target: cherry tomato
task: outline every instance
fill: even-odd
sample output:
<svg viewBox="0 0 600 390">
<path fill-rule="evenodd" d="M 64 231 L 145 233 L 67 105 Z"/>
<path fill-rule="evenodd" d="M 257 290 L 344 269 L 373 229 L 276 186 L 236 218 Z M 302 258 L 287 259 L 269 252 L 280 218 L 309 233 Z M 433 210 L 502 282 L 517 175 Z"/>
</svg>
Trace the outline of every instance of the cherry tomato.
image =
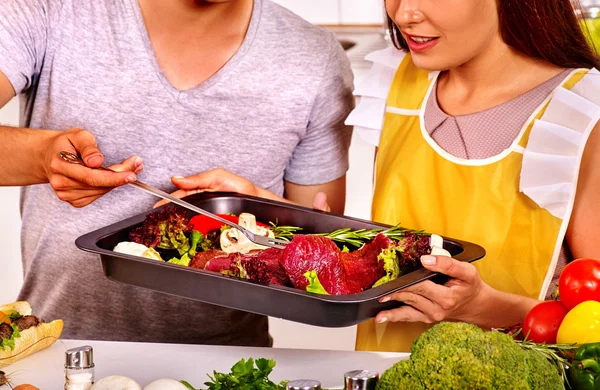
<svg viewBox="0 0 600 390">
<path fill-rule="evenodd" d="M 583 344 L 600 342 L 600 302 L 594 301 L 586 301 L 571 309 L 561 324 L 557 337 L 557 342 L 563 344 L 570 344 L 572 343 Z"/>
<path fill-rule="evenodd" d="M 580 303 L 587 301 L 600 301 L 600 260 L 588 259 L 577 259 L 570 263 L 562 270 L 559 281 L 559 289 L 560 299 L 566 308 L 570 310 Z"/>
<path fill-rule="evenodd" d="M 568 311 L 559 301 L 546 301 L 540 303 L 530 310 L 523 323 L 523 335 L 532 341 L 538 343 L 555 344 L 558 332 L 562 322 Z"/>
</svg>

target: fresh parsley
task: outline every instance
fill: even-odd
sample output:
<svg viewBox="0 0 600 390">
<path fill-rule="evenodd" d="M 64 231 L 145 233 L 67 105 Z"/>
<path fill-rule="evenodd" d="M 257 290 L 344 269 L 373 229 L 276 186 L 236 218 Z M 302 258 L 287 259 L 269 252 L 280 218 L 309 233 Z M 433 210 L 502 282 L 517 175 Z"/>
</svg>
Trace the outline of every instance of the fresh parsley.
<svg viewBox="0 0 600 390">
<path fill-rule="evenodd" d="M 272 371 L 276 364 L 274 360 L 261 358 L 257 359 L 249 358 L 248 360 L 242 359 L 233 366 L 230 373 L 220 373 L 213 370 L 213 376 L 209 375 L 210 381 L 204 383 L 208 390 L 285 390 L 285 381 L 278 384 L 271 381 L 268 377 Z M 197 390 L 185 381 L 181 381 L 189 390 Z"/>
</svg>

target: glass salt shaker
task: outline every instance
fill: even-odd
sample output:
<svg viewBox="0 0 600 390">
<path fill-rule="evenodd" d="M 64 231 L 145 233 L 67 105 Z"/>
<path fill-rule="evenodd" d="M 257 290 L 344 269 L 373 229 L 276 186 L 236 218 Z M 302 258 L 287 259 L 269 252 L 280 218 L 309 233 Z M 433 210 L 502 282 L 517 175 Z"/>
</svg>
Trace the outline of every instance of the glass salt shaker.
<svg viewBox="0 0 600 390">
<path fill-rule="evenodd" d="M 93 350 L 91 346 L 83 346 L 81 347 L 73 348 L 66 351 L 65 358 L 65 390 L 87 390 L 91 388 L 94 382 L 95 376 L 95 365 L 93 359 Z"/>
</svg>

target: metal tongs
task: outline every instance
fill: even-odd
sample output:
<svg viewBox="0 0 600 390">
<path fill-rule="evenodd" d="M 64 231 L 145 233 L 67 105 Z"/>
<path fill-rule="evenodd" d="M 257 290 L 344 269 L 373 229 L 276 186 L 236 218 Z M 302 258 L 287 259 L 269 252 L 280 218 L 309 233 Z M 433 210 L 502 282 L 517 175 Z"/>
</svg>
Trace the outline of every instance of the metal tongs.
<svg viewBox="0 0 600 390">
<path fill-rule="evenodd" d="M 289 242 L 284 240 L 258 235 L 235 223 L 227 220 L 171 195 L 155 187 L 142 182 L 138 180 L 128 184 L 143 191 L 174 203 L 188 209 L 216 220 L 239 230 L 251 241 L 256 244 L 268 247 L 283 249 Z M 71 152 L 61 151 L 60 155 L 62 159 L 70 163 L 78 164 L 87 167 L 81 158 L 77 155 Z M 98 169 L 114 172 L 113 170 L 101 166 Z"/>
</svg>

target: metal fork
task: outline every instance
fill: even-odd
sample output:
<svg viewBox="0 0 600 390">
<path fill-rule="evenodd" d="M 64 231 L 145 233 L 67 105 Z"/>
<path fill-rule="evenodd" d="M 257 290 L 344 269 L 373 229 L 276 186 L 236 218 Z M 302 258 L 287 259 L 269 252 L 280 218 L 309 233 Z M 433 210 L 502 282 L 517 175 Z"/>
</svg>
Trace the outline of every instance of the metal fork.
<svg viewBox="0 0 600 390">
<path fill-rule="evenodd" d="M 289 242 L 284 240 L 258 235 L 235 223 L 227 220 L 200 208 L 192 204 L 175 197 L 155 187 L 137 180 L 128 184 L 143 191 L 174 203 L 193 211 L 211 218 L 237 229 L 243 233 L 248 239 L 256 244 L 268 247 L 283 249 Z M 81 165 L 87 167 L 81 158 L 72 152 L 60 151 L 60 157 L 67 162 Z M 98 169 L 114 172 L 113 170 L 101 166 Z"/>
</svg>

